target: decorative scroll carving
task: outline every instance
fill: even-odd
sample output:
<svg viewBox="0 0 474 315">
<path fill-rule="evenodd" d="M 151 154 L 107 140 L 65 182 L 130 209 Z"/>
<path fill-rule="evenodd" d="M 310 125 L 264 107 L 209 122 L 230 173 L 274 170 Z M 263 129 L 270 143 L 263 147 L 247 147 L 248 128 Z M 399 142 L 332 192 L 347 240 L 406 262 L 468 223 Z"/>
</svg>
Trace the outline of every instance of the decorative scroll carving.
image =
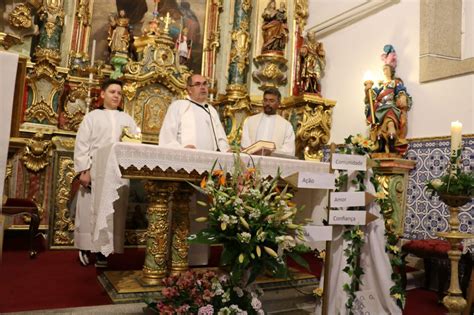
<svg viewBox="0 0 474 315">
<path fill-rule="evenodd" d="M 64 112 L 65 123 L 62 127 L 66 130 L 77 131 L 80 124 L 83 118 L 87 111 L 87 104 L 86 99 L 88 96 L 88 86 L 83 83 L 78 86 L 73 88 L 71 92 L 67 95 L 66 100 L 64 106 Z"/>
<path fill-rule="evenodd" d="M 33 18 L 32 11 L 28 5 L 23 3 L 21 3 L 16 6 L 10 13 L 8 17 L 10 25 L 11 25 L 16 28 L 23 29 L 28 29 L 32 27 L 33 23 L 32 18 Z"/>
<path fill-rule="evenodd" d="M 309 16 L 308 5 L 308 0 L 296 0 L 295 3 L 295 18 L 300 32 L 302 32 L 304 29 L 306 25 L 308 16 Z"/>
<path fill-rule="evenodd" d="M 4 32 L 0 32 L 0 45 L 1 45 L 7 50 L 11 47 L 19 44 L 22 42 L 21 38 L 15 35 L 3 33 Z"/>
<path fill-rule="evenodd" d="M 264 54 L 256 57 L 254 61 L 258 68 L 258 70 L 253 71 L 252 76 L 256 82 L 260 83 L 260 89 L 264 90 L 270 87 L 276 87 L 284 85 L 287 83 L 287 67 L 286 65 L 287 61 L 283 56 L 279 55 Z"/>
<path fill-rule="evenodd" d="M 48 60 L 44 60 L 36 64 L 32 72 L 29 76 L 31 98 L 31 103 L 25 113 L 27 121 L 45 123 L 55 125 L 58 123 L 58 116 L 57 112 L 58 100 L 58 96 L 63 87 L 65 80 L 54 65 L 48 61 L 49 59 Z M 49 52 L 46 49 L 45 52 Z"/>
<path fill-rule="evenodd" d="M 320 151 L 323 145 L 327 144 L 330 138 L 330 131 L 332 120 L 332 106 L 324 106 L 307 104 L 304 108 L 302 119 L 299 123 L 299 126 L 296 133 L 297 143 L 297 153 L 303 153 L 305 160 L 320 160 L 322 156 L 322 152 Z"/>
<path fill-rule="evenodd" d="M 414 161 L 396 158 L 384 158 L 382 159 L 375 159 L 377 165 L 374 169 L 376 179 L 379 183 L 380 190 L 393 201 L 390 208 L 383 214 L 385 221 L 386 229 L 392 231 L 401 237 L 404 232 L 404 228 L 407 190 L 408 180 L 408 172 L 415 167 L 416 162 Z"/>
<path fill-rule="evenodd" d="M 42 133 L 36 133 L 32 138 L 27 140 L 22 159 L 26 168 L 34 172 L 37 172 L 45 168 L 50 163 L 50 159 L 53 153 L 52 146 L 52 142 L 49 140 L 44 140 L 44 137 Z"/>
<path fill-rule="evenodd" d="M 58 156 L 56 188 L 54 192 L 55 198 L 52 225 L 50 228 L 52 247 L 63 246 L 69 246 L 73 244 L 73 237 L 72 233 L 74 229 L 74 225 L 73 218 L 71 218 L 68 206 L 72 181 L 75 174 L 74 169 L 74 164 L 73 159 L 69 156 Z"/>
<path fill-rule="evenodd" d="M 241 21 L 239 28 L 233 31 L 231 35 L 231 38 L 234 44 L 231 50 L 230 54 L 230 58 L 231 62 L 235 62 L 238 73 L 241 75 L 243 74 L 245 69 L 249 63 L 249 58 L 248 54 L 250 45 L 250 34 L 248 30 L 249 28 L 248 21 L 249 20 L 245 19 Z"/>
<path fill-rule="evenodd" d="M 57 150 L 66 151 L 72 151 L 74 150 L 75 142 L 75 138 L 58 137 L 56 136 L 51 140 Z"/>
</svg>

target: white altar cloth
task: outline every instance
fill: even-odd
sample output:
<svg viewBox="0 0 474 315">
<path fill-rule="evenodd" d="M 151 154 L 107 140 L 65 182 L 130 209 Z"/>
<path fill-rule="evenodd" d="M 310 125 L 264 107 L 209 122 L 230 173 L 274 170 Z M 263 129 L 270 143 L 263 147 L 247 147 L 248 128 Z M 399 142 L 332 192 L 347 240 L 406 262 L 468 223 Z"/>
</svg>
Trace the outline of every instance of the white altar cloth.
<svg viewBox="0 0 474 315">
<path fill-rule="evenodd" d="M 216 169 L 230 170 L 233 165 L 234 157 L 232 153 L 213 152 L 189 149 L 176 149 L 159 147 L 155 145 L 151 145 L 132 143 L 115 143 L 99 149 L 93 159 L 91 172 L 94 179 L 92 190 L 93 208 L 95 223 L 92 240 L 94 247 L 94 251 L 101 252 L 107 256 L 113 252 L 113 224 L 114 202 L 119 199 L 118 191 L 126 182 L 122 177 L 120 166 L 124 168 L 134 166 L 140 169 L 145 166 L 151 169 L 158 167 L 164 170 L 170 168 L 176 171 L 183 169 L 188 173 L 195 172 L 202 174 L 209 170 L 217 159 Z M 260 169 L 263 176 L 275 176 L 279 170 L 283 178 L 296 172 L 301 171 L 320 173 L 328 173 L 330 164 L 326 163 L 258 156 L 252 156 L 240 155 L 243 161 L 252 165 L 251 158 Z M 314 194 L 311 193 L 309 197 L 314 202 Z M 320 203 L 320 198 L 315 202 Z"/>
</svg>

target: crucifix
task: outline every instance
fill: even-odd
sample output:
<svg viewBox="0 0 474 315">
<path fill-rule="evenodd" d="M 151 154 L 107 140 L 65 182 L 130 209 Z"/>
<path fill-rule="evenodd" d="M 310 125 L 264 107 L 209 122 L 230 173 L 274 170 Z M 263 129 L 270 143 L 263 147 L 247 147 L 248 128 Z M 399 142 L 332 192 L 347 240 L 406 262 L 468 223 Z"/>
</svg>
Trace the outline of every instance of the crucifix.
<svg viewBox="0 0 474 315">
<path fill-rule="evenodd" d="M 167 34 L 169 33 L 169 26 L 174 20 L 170 17 L 170 13 L 168 11 L 166 15 L 164 18 L 162 17 L 159 19 L 163 21 L 165 25 L 164 29 L 164 33 Z"/>
</svg>

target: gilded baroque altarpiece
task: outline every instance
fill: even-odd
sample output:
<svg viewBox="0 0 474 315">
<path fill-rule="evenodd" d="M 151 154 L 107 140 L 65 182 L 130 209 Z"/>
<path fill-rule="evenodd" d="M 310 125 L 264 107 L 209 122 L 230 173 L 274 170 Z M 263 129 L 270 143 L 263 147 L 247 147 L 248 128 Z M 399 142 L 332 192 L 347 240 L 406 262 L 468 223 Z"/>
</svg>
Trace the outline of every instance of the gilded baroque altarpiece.
<svg viewBox="0 0 474 315">
<path fill-rule="evenodd" d="M 143 141 L 147 143 L 157 143 L 159 130 L 168 106 L 173 100 L 184 97 L 187 77 L 199 72 L 208 78 L 210 83 L 210 100 L 220 113 L 230 142 L 239 144 L 241 124 L 247 116 L 262 111 L 262 88 L 271 86 L 279 88 L 283 96 L 280 114 L 292 122 L 297 138 L 298 158 L 316 160 L 322 157 L 321 147 L 329 141 L 334 101 L 298 89 L 299 53 L 309 12 L 307 0 L 290 1 L 286 0 L 275 1 L 285 12 L 285 29 L 286 42 L 281 40 L 277 50 L 263 49 L 269 34 L 264 34 L 264 14 L 273 1 L 241 0 L 116 0 L 5 0 L 0 5 L 0 50 L 20 53 L 20 59 L 9 151 L 9 169 L 5 192 L 11 197 L 35 199 L 40 205 L 41 228 L 48 231 L 49 246 L 57 248 L 72 246 L 73 219 L 71 215 L 71 184 L 74 176 L 73 155 L 75 134 L 85 114 L 100 105 L 100 83 L 109 77 L 117 77 L 124 81 L 123 109 L 132 116 L 142 131 Z M 146 226 L 144 215 L 147 201 L 142 183 L 132 183 L 129 211 L 127 242 L 133 245 L 139 244 Z M 26 228 L 25 218 L 17 217 L 11 223 L 10 228 Z M 112 38 L 119 31 L 126 44 L 119 49 Z M 184 48 L 187 55 L 180 54 Z"/>
</svg>

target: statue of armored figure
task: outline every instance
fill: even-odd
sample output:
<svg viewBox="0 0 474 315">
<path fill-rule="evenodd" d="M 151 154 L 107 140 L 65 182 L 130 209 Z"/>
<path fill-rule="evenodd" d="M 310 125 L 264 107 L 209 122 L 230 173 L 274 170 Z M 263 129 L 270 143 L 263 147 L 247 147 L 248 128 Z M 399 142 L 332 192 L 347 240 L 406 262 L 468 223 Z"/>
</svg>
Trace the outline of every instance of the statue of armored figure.
<svg viewBox="0 0 474 315">
<path fill-rule="evenodd" d="M 397 64 L 397 56 L 395 50 L 392 45 L 385 45 L 384 52 L 381 57 L 384 63 L 383 69 L 385 80 L 380 82 L 378 86 L 374 88 L 374 82 L 369 80 L 364 82 L 365 92 L 365 102 L 366 106 L 365 111 L 367 124 L 370 125 L 370 136 L 371 140 L 377 143 L 378 147 L 377 151 L 383 153 L 395 153 L 401 155 L 405 153 L 408 147 L 406 138 L 407 134 L 407 113 L 412 104 L 412 99 L 407 90 L 402 80 L 394 75 Z"/>
<path fill-rule="evenodd" d="M 300 74 L 301 90 L 306 93 L 314 93 L 321 96 L 321 79 L 324 75 L 325 65 L 326 67 L 325 51 L 322 43 L 316 40 L 316 33 L 313 31 L 307 33 L 305 41 L 300 50 Z"/>
</svg>

